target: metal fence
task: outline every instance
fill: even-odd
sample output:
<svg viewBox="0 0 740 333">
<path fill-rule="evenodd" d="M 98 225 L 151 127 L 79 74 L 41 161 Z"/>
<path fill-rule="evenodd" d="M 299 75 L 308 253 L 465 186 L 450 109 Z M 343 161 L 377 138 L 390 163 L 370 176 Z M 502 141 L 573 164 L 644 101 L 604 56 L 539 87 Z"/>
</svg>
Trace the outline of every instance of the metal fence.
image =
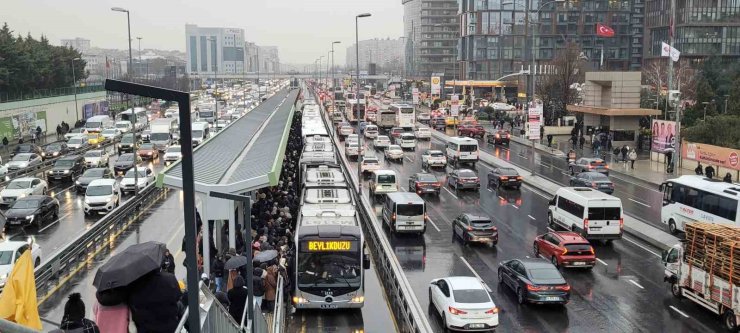
<svg viewBox="0 0 740 333">
<path fill-rule="evenodd" d="M 0 103 L 37 99 L 70 95 L 74 95 L 75 91 L 74 87 L 61 87 L 63 88 L 44 89 L 22 92 L 0 92 Z M 103 82 L 91 82 L 81 87 L 77 87 L 76 92 L 78 94 L 82 94 L 94 92 L 104 91 Z"/>
<path fill-rule="evenodd" d="M 286 302 L 285 303 L 284 284 L 285 282 L 282 275 L 278 275 L 277 288 L 274 309 L 272 314 L 271 325 L 271 333 L 280 333 L 284 332 L 285 326 Z"/>
<path fill-rule="evenodd" d="M 237 322 L 233 319 L 228 311 L 216 298 L 209 288 L 202 282 L 199 283 L 199 302 L 200 306 L 199 311 L 201 328 L 199 332 L 208 333 L 212 332 L 217 333 L 238 333 L 242 332 Z M 177 333 L 182 332 L 186 332 L 185 327 L 191 309 L 187 308 L 175 331 Z"/>
<path fill-rule="evenodd" d="M 130 199 L 97 222 L 88 230 L 77 237 L 35 269 L 35 279 L 39 307 L 58 292 L 63 291 L 66 284 L 80 272 L 88 270 L 93 259 L 100 253 L 115 246 L 118 237 L 132 224 L 138 221 L 141 215 L 160 200 L 166 197 L 168 188 L 157 188 L 154 184 L 150 184 L 139 192 L 138 196 Z"/>
<path fill-rule="evenodd" d="M 352 194 L 358 204 L 358 211 L 366 241 L 375 265 L 375 269 L 379 276 L 379 281 L 385 292 L 399 332 L 410 333 L 432 332 L 432 329 L 404 273 L 400 264 L 394 254 L 393 250 L 382 229 L 382 223 L 379 223 L 369 200 L 366 196 L 357 194 L 358 181 L 356 173 L 348 171 L 349 162 L 342 154 L 338 153 L 338 158 L 340 159 L 345 178 L 352 184 Z M 330 128 L 331 121 L 326 119 L 327 114 L 321 104 L 324 115 L 322 119 L 325 125 Z M 338 152 L 339 147 L 333 135 L 331 139 Z M 312 93 L 315 99 L 320 100 L 313 91 Z"/>
</svg>

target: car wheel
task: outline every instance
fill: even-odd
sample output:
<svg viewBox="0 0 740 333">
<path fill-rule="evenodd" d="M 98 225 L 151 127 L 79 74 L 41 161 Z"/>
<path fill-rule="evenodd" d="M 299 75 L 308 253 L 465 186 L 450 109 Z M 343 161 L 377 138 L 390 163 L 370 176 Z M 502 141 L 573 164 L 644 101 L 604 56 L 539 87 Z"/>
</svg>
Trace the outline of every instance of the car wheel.
<svg viewBox="0 0 740 333">
<path fill-rule="evenodd" d="M 522 305 L 525 304 L 526 300 L 523 290 L 520 288 L 518 288 L 516 293 L 517 295 L 517 302 Z"/>
<path fill-rule="evenodd" d="M 556 256 L 552 256 L 551 259 L 551 263 L 557 268 L 559 268 L 559 264 L 557 260 Z"/>
<path fill-rule="evenodd" d="M 54 221 L 58 220 L 59 216 L 59 207 L 57 207 L 54 212 L 52 216 Z"/>
<path fill-rule="evenodd" d="M 727 310 L 723 313 L 722 318 L 722 322 L 725 329 L 731 332 L 737 332 L 738 329 L 737 324 L 736 318 L 733 311 L 731 310 Z"/>
<path fill-rule="evenodd" d="M 539 249 L 536 242 L 534 243 L 533 244 L 533 252 L 535 257 L 539 257 L 540 253 Z"/>
<path fill-rule="evenodd" d="M 42 190 L 42 195 L 46 195 L 47 193 L 47 189 L 45 188 L 43 189 Z"/>
<path fill-rule="evenodd" d="M 681 288 L 677 281 L 672 283 L 671 284 L 671 292 L 673 296 L 680 299 L 683 298 L 682 291 L 681 293 Z"/>
<path fill-rule="evenodd" d="M 553 215 L 552 217 L 552 213 L 548 212 L 548 226 L 553 229 L 555 229 L 555 225 Z"/>
<path fill-rule="evenodd" d="M 498 279 L 498 283 L 500 284 L 504 284 L 503 274 L 501 269 L 498 269 L 497 275 Z"/>
<path fill-rule="evenodd" d="M 672 219 L 670 219 L 668 225 L 668 229 L 671 234 L 676 235 L 678 232 L 677 225 L 676 227 L 676 222 Z"/>
<path fill-rule="evenodd" d="M 575 175 L 574 169 L 571 167 L 568 169 L 570 170 L 570 174 L 571 176 Z"/>
</svg>

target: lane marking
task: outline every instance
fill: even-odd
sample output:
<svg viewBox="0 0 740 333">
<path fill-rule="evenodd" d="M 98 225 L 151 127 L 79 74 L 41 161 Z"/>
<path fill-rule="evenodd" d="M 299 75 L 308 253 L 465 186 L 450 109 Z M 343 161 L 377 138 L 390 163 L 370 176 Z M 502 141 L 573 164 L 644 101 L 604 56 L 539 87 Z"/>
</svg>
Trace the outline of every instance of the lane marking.
<svg viewBox="0 0 740 333">
<path fill-rule="evenodd" d="M 41 229 L 38 230 L 39 234 L 40 233 L 44 231 L 50 227 L 62 221 L 62 220 L 70 215 L 71 215 L 72 211 L 68 211 L 67 213 L 62 216 L 60 216 L 57 220 L 50 223 L 46 226 Z"/>
<path fill-rule="evenodd" d="M 525 256 L 526 258 L 530 258 L 530 256 Z"/>
<path fill-rule="evenodd" d="M 638 287 L 641 289 L 643 289 L 645 288 L 633 280 L 628 280 L 629 282 Z"/>
<path fill-rule="evenodd" d="M 468 262 L 463 256 L 459 256 L 459 257 L 462 261 L 470 270 L 480 281 L 488 292 L 491 293 L 492 291 L 480 276 L 472 267 Z"/>
<path fill-rule="evenodd" d="M 651 208 L 651 206 L 642 202 L 635 200 L 631 198 L 628 198 L 628 200 L 629 200 L 636 203 L 646 207 L 649 208 Z"/>
<path fill-rule="evenodd" d="M 444 190 L 454 197 L 459 200 L 459 198 L 446 187 L 448 186 L 443 187 Z"/>
<path fill-rule="evenodd" d="M 681 315 L 685 317 L 686 318 L 690 318 L 690 316 L 683 312 L 678 309 L 672 305 L 668 307 L 669 308 Z"/>
<path fill-rule="evenodd" d="M 431 218 L 426 219 L 428 220 L 437 232 L 441 232 L 439 228 L 437 226 L 431 219 Z"/>
<path fill-rule="evenodd" d="M 408 161 L 413 163 L 415 161 L 411 160 L 408 156 L 405 156 L 405 159 L 409 160 Z"/>
<path fill-rule="evenodd" d="M 626 237 L 622 237 L 622 239 L 627 241 L 635 245 L 652 254 L 659 258 L 662 258 L 661 255 L 642 245 Z"/>
<path fill-rule="evenodd" d="M 528 215 L 529 218 L 533 220 L 537 220 L 531 215 Z"/>
<path fill-rule="evenodd" d="M 505 200 L 505 198 L 504 197 L 499 195 L 498 198 L 501 200 Z"/>
<path fill-rule="evenodd" d="M 519 207 L 513 204 L 511 204 L 511 206 L 518 210 L 519 208 Z"/>
<path fill-rule="evenodd" d="M 602 264 L 606 266 L 608 266 L 608 264 L 602 260 L 598 258 L 596 258 L 597 261 Z"/>
</svg>

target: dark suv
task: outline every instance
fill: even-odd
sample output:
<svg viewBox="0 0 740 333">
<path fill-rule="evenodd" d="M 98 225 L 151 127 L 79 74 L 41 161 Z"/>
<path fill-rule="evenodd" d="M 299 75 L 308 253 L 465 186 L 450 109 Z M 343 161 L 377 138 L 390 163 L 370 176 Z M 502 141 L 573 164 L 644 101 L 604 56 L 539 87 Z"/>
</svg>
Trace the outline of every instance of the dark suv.
<svg viewBox="0 0 740 333">
<path fill-rule="evenodd" d="M 54 164 L 51 170 L 48 171 L 48 176 L 47 178 L 49 182 L 55 181 L 68 180 L 72 181 L 84 172 L 85 166 L 84 156 L 80 155 L 73 155 L 71 156 L 65 156 L 58 159 Z"/>
<path fill-rule="evenodd" d="M 42 155 L 42 149 L 38 146 L 34 144 L 30 143 L 22 143 L 24 144 L 19 144 L 15 147 L 11 153 L 11 157 L 12 157 L 18 154 L 25 153 L 34 153 L 40 156 Z"/>
</svg>

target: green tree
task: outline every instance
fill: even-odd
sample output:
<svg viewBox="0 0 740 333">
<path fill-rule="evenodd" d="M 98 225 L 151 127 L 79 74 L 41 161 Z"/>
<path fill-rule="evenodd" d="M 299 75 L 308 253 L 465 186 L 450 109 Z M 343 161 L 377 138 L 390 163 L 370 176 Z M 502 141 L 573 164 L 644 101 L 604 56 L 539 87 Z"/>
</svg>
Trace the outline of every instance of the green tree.
<svg viewBox="0 0 740 333">
<path fill-rule="evenodd" d="M 686 128 L 682 131 L 684 137 L 687 141 L 708 144 L 736 149 L 740 149 L 740 123 L 740 117 L 733 115 L 720 115 L 718 116 L 707 117 L 706 121 L 700 121 L 694 126 Z"/>
</svg>

